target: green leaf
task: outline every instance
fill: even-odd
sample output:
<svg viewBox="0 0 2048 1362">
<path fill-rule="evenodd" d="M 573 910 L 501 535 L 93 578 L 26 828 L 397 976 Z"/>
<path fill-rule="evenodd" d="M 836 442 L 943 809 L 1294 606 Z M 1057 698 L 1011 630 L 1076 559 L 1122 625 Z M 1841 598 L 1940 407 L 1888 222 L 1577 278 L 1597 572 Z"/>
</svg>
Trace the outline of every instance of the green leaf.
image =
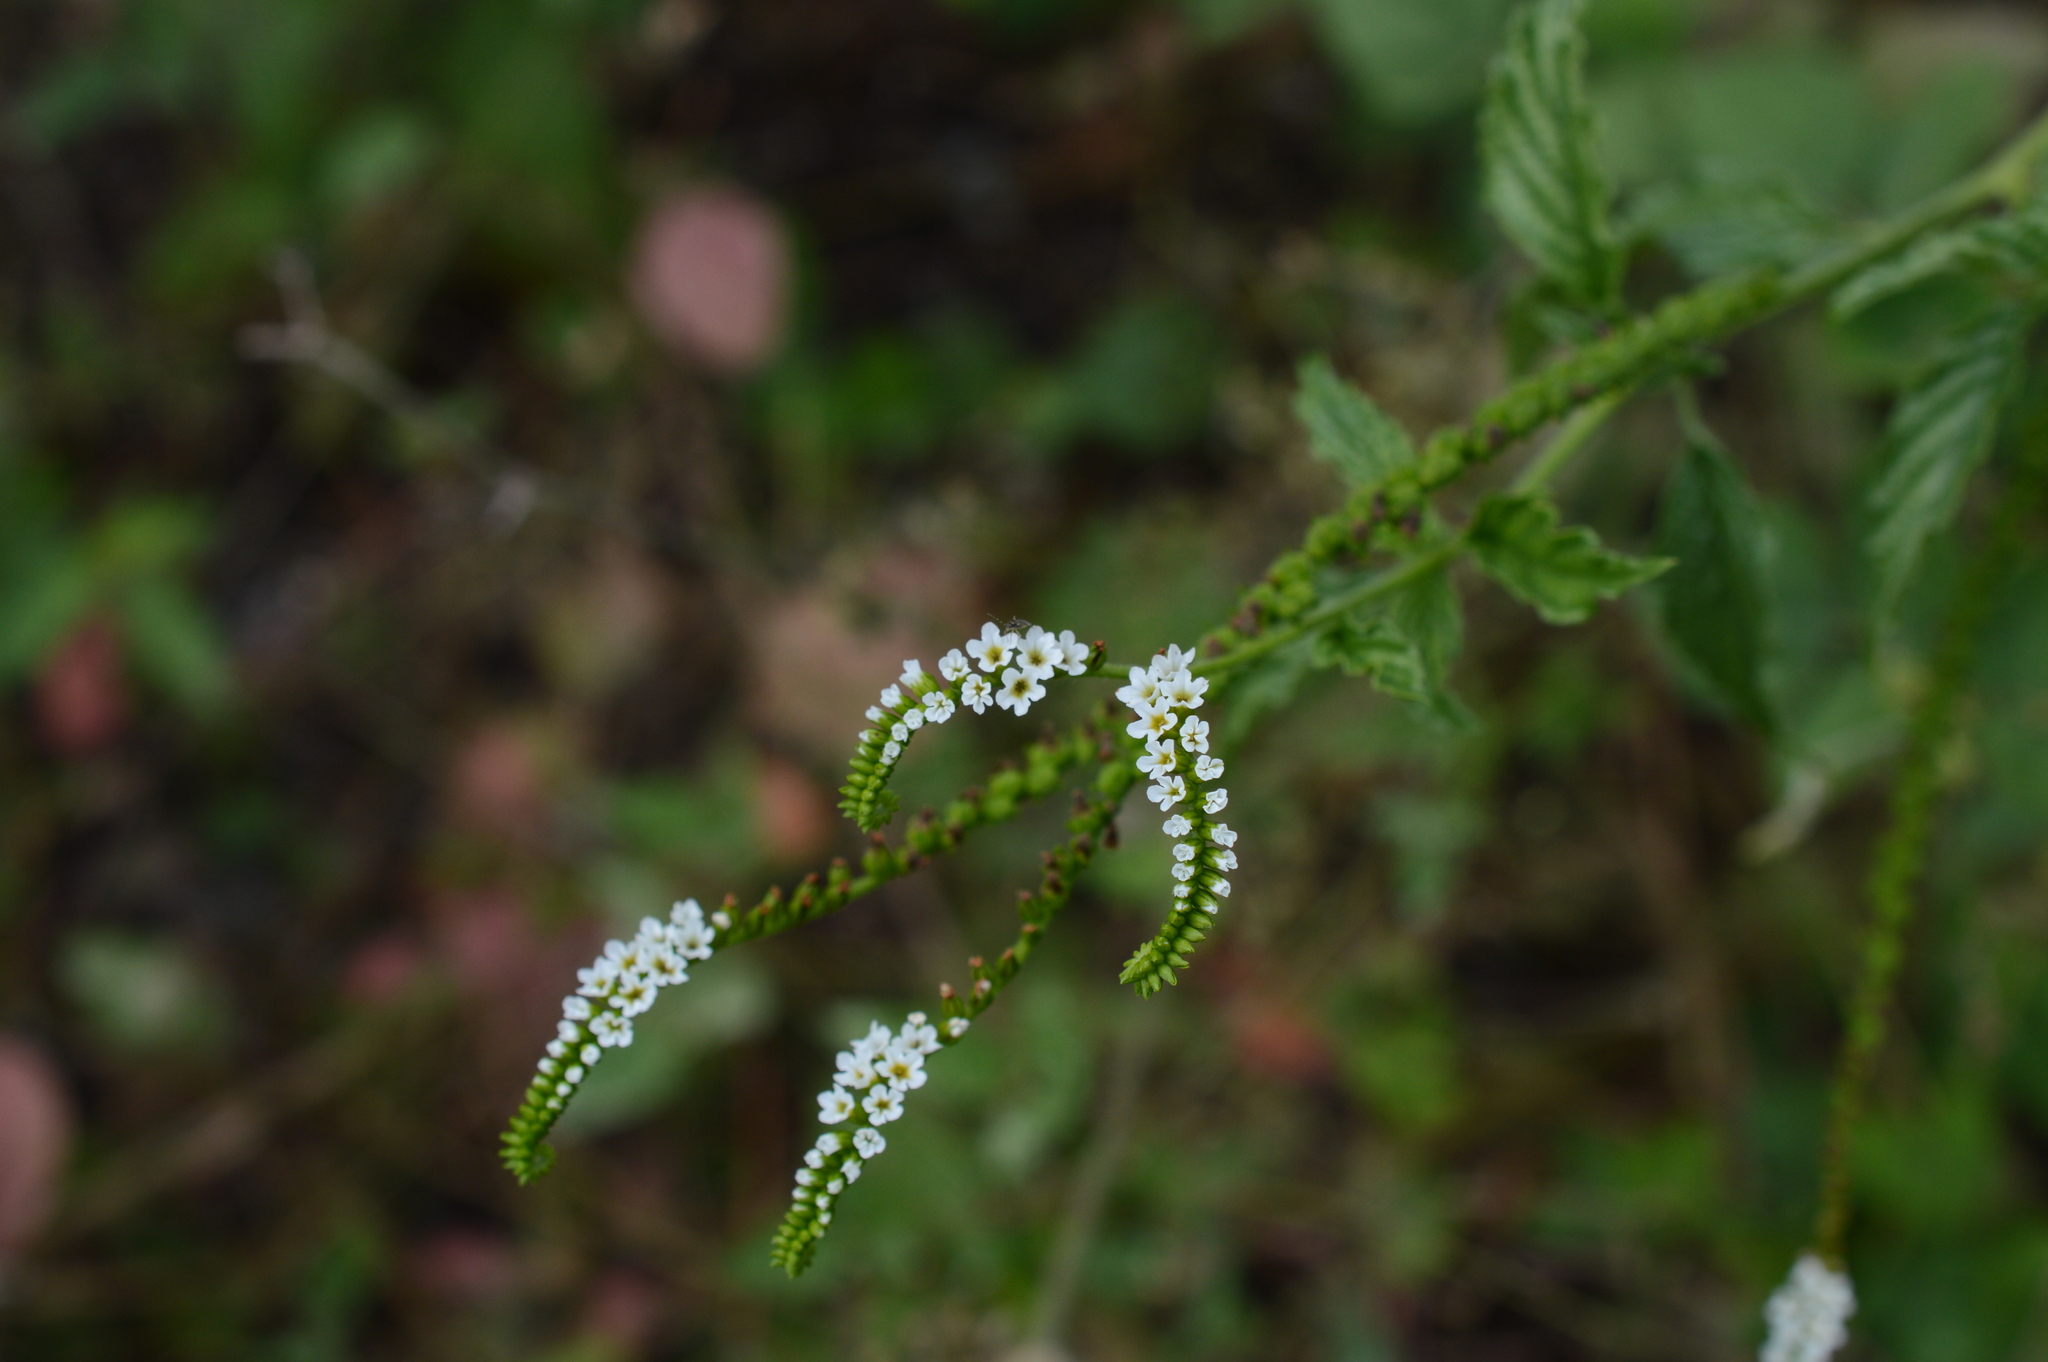
<svg viewBox="0 0 2048 1362">
<path fill-rule="evenodd" d="M 1839 232 L 1827 218 L 1782 185 L 1716 186 L 1649 196 L 1633 216 L 1630 231 L 1654 234 L 1695 279 L 1708 279 L 1760 268 L 1790 268 L 1812 258 L 1839 239 Z"/>
<path fill-rule="evenodd" d="M 1758 509 L 1735 466 L 1708 441 L 1695 439 L 1689 445 L 1664 500 L 1658 547 L 1676 562 L 1659 584 L 1658 598 L 1665 632 L 1681 656 L 1724 705 L 1767 732 L 1776 724 L 1761 678 L 1767 652 L 1767 621 L 1759 558 L 1762 530 Z"/>
<path fill-rule="evenodd" d="M 1557 508 L 1546 500 L 1526 495 L 1492 496 L 1482 503 L 1469 529 L 1468 538 L 1479 566 L 1517 598 L 1534 607 L 1545 621 L 1556 625 L 1584 621 L 1599 600 L 1615 598 L 1630 587 L 1654 578 L 1670 566 L 1670 560 L 1636 558 L 1606 550 L 1591 531 L 1582 527 L 1560 528 Z"/>
<path fill-rule="evenodd" d="M 60 541 L 49 546 L 42 560 L 23 565 L 13 582 L 0 584 L 0 683 L 13 680 L 33 670 L 47 652 L 93 606 L 96 580 L 91 561 L 76 544 Z"/>
<path fill-rule="evenodd" d="M 1324 356 L 1314 355 L 1301 362 L 1294 411 L 1309 433 L 1311 454 L 1334 469 L 1349 487 L 1372 486 L 1417 457 L 1408 433 L 1358 389 L 1341 379 Z"/>
<path fill-rule="evenodd" d="M 1874 521 L 1865 545 L 1877 574 L 1879 612 L 1889 612 L 1911 574 L 1926 538 L 1953 520 L 1969 477 L 1990 452 L 1999 410 L 2016 383 L 2030 313 L 2008 304 L 1994 309 L 1949 345 L 1926 378 L 1900 399 L 1886 433 L 1886 469 L 1869 496 Z"/>
<path fill-rule="evenodd" d="M 1379 119 L 1395 125 L 1413 127 L 1436 121 L 1467 106 L 1478 93 L 1505 4 L 1498 0 L 1306 0 L 1302 3 L 1330 60 L 1352 81 Z"/>
<path fill-rule="evenodd" d="M 120 595 L 120 612 L 138 669 L 190 712 L 203 716 L 218 712 L 231 694 L 231 677 L 224 649 L 212 619 L 186 586 L 158 574 L 135 582 Z"/>
<path fill-rule="evenodd" d="M 1419 702 L 1427 698 L 1428 680 L 1422 656 L 1416 644 L 1385 618 L 1340 617 L 1315 637 L 1313 663 L 1320 667 L 1338 666 L 1346 675 L 1367 677 L 1377 689 L 1401 699 Z"/>
<path fill-rule="evenodd" d="M 1454 586 L 1448 564 L 1424 574 L 1388 598 L 1387 617 L 1402 634 L 1413 641 L 1421 658 L 1427 691 L 1424 702 L 1432 717 L 1453 730 L 1469 732 L 1478 726 L 1474 715 L 1448 688 L 1450 670 L 1463 643 L 1463 604 Z"/>
<path fill-rule="evenodd" d="M 2034 199 L 2015 212 L 1999 217 L 1982 219 L 1920 239 L 1908 248 L 1853 275 L 1831 298 L 1830 314 L 1838 319 L 1850 316 L 1878 301 L 1944 274 L 1967 272 L 2018 283 L 2038 291 L 2048 280 L 2048 200 Z"/>
<path fill-rule="evenodd" d="M 1481 122 L 1486 197 L 1505 231 L 1539 268 L 1579 304 L 1594 311 L 1610 311 L 1618 299 L 1622 260 L 1607 219 L 1607 190 L 1598 169 L 1592 113 L 1583 81 L 1585 46 L 1578 24 L 1583 0 L 1533 0 L 1511 19 L 1505 51 L 1495 61 Z"/>
</svg>

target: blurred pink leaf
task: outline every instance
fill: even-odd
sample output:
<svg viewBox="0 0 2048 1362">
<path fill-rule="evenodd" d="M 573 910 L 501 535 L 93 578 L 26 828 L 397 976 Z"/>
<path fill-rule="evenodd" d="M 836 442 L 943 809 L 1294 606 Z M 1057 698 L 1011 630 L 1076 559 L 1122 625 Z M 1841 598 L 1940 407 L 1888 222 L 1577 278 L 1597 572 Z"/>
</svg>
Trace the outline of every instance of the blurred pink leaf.
<svg viewBox="0 0 2048 1362">
<path fill-rule="evenodd" d="M 755 370 L 773 357 L 783 338 L 789 281 L 789 251 L 781 221 L 768 206 L 740 189 L 698 189 L 673 196 L 657 207 L 642 226 L 632 266 L 630 294 L 650 328 L 678 351 L 712 369 L 733 374 Z"/>
<path fill-rule="evenodd" d="M 35 680 L 34 707 L 39 735 L 52 750 L 64 756 L 80 755 L 100 747 L 117 737 L 129 718 L 130 706 L 120 635 L 108 620 L 91 619 L 72 632 L 45 660 Z"/>
<path fill-rule="evenodd" d="M 826 793 L 808 773 L 786 759 L 770 756 L 763 759 L 757 769 L 755 792 L 755 814 L 761 842 L 771 857 L 781 860 L 799 860 L 817 853 L 829 842 L 835 819 Z"/>
<path fill-rule="evenodd" d="M 56 1070 L 38 1047 L 19 1039 L 0 1036 L 0 1264 L 16 1256 L 44 1224 L 55 1205 L 73 1125 L 69 1101 Z"/>
</svg>

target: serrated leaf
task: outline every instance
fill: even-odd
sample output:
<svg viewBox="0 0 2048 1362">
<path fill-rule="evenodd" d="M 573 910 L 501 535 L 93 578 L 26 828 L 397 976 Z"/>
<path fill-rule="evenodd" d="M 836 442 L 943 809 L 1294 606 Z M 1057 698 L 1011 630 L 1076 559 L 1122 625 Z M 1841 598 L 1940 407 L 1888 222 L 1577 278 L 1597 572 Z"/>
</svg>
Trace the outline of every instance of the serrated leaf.
<svg viewBox="0 0 2048 1362">
<path fill-rule="evenodd" d="M 1377 689 L 1401 699 L 1419 702 L 1427 697 L 1428 681 L 1422 656 L 1416 644 L 1385 618 L 1360 619 L 1342 616 L 1317 634 L 1312 657 L 1317 667 L 1339 667 L 1346 675 L 1367 677 Z"/>
<path fill-rule="evenodd" d="M 1979 220 L 1922 238 L 1906 249 L 1853 275 L 1830 299 L 1830 313 L 1837 318 L 1847 317 L 1883 299 L 1941 275 L 1966 271 L 2017 281 L 2038 291 L 2048 280 L 2048 200 L 2036 199 L 2007 215 Z"/>
<path fill-rule="evenodd" d="M 1221 723 L 1220 744 L 1225 751 L 1236 748 L 1266 715 L 1288 705 L 1313 667 L 1312 649 L 1308 639 L 1298 639 L 1257 661 L 1231 686 L 1230 703 Z"/>
<path fill-rule="evenodd" d="M 1879 613 L 1887 613 L 1910 577 L 1926 538 L 1952 522 L 1969 478 L 1990 452 L 1999 410 L 2016 383 L 2030 313 L 2015 305 L 2004 305 L 1991 311 L 1945 349 L 1932 371 L 1897 403 L 1885 436 L 1886 468 L 1869 496 L 1874 521 L 1865 545 L 1877 575 Z"/>
<path fill-rule="evenodd" d="M 1618 298 L 1622 260 L 1607 218 L 1607 189 L 1598 171 L 1593 120 L 1583 78 L 1585 46 L 1579 25 L 1582 0 L 1533 0 L 1510 20 L 1505 48 L 1495 62 L 1481 119 L 1485 196 L 1505 231 L 1530 259 L 1580 305 L 1594 311 L 1608 311 Z"/>
<path fill-rule="evenodd" d="M 1423 575 L 1388 597 L 1387 618 L 1415 644 L 1422 661 L 1427 689 L 1424 704 L 1433 718 L 1456 731 L 1472 731 L 1478 724 L 1472 713 L 1449 689 L 1449 673 L 1463 642 L 1463 605 L 1446 565 Z"/>
<path fill-rule="evenodd" d="M 1653 233 L 1695 279 L 1707 279 L 1759 268 L 1789 268 L 1814 257 L 1840 236 L 1832 222 L 1791 191 L 1779 185 L 1716 186 L 1655 196 L 1636 213 L 1631 230 Z"/>
<path fill-rule="evenodd" d="M 1658 597 L 1665 633 L 1688 665 L 1727 707 L 1768 732 L 1776 723 L 1762 680 L 1767 651 L 1768 628 L 1759 557 L 1762 529 L 1757 506 L 1732 462 L 1703 440 L 1692 440 L 1665 495 L 1658 547 L 1676 563 L 1659 583 Z"/>
<path fill-rule="evenodd" d="M 1384 480 L 1390 473 L 1416 459 L 1415 449 L 1407 432 L 1359 390 L 1339 377 L 1325 357 L 1316 354 L 1301 362 L 1294 411 L 1309 433 L 1311 453 L 1320 461 L 1330 465 L 1350 487 L 1368 486 Z"/>
<path fill-rule="evenodd" d="M 1592 531 L 1583 527 L 1560 528 L 1558 509 L 1545 499 L 1526 495 L 1505 495 L 1486 498 L 1468 529 L 1468 539 L 1480 568 L 1552 625 L 1582 622 L 1601 599 L 1612 599 L 1629 588 L 1656 577 L 1670 566 L 1670 560 L 1632 557 L 1605 549 Z"/>
</svg>

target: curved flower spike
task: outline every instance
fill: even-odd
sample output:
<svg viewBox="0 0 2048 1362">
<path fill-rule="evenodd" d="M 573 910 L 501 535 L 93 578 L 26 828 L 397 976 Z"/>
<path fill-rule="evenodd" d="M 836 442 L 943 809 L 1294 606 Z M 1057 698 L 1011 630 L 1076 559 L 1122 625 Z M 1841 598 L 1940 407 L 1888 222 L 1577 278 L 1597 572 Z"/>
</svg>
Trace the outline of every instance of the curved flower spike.
<svg viewBox="0 0 2048 1362">
<path fill-rule="evenodd" d="M 1819 1257 L 1809 1252 L 1798 1259 L 1786 1281 L 1771 1297 L 1765 1307 L 1768 1333 L 1759 1355 L 1759 1362 L 1826 1362 L 1847 1340 L 1846 1322 L 1855 1310 L 1855 1293 L 1847 1275 L 1831 1270 Z"/>
</svg>

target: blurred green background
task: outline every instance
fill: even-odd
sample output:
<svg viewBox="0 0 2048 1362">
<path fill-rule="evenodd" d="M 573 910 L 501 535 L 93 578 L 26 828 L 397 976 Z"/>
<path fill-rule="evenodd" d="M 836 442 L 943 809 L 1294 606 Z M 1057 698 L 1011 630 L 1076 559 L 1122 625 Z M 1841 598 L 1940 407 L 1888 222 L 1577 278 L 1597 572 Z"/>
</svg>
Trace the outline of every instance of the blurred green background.
<svg viewBox="0 0 2048 1362">
<path fill-rule="evenodd" d="M 14 0 L 0 9 L 0 1355 L 25 1359 L 1277 1358 L 1469 1362 L 1753 1356 L 1761 1301 L 1803 1242 L 1862 873 L 1926 615 L 1954 568 L 1939 552 L 1899 640 L 1866 637 L 1854 532 L 1887 391 L 1925 355 L 1941 293 L 1923 288 L 1838 328 L 1809 311 L 1741 340 L 1703 390 L 1708 415 L 1768 504 L 1775 697 L 1792 738 L 1766 749 L 1678 677 L 1641 601 L 1555 631 L 1477 583 L 1458 689 L 1482 725 L 1446 734 L 1343 678 L 1276 668 L 1225 706 L 1243 872 L 1225 929 L 1169 994 L 1141 1006 L 1113 979 L 1164 905 L 1165 843 L 1136 811 L 1026 975 L 922 1090 L 796 1286 L 765 1261 L 832 1049 L 1000 946 L 1064 800 L 830 920 L 705 965 L 595 1077 L 564 1127 L 558 1172 L 518 1190 L 493 1150 L 574 971 L 606 934 L 681 895 L 749 897 L 859 843 L 829 806 L 862 707 L 911 654 L 930 660 L 996 614 L 1073 628 L 1127 658 L 1190 639 L 1340 491 L 1288 415 L 1295 360 L 1321 349 L 1414 431 L 1462 416 L 1539 352 L 1545 319 L 1476 202 L 1473 109 L 1506 7 L 1489 0 Z M 2048 571 L 2037 561 L 2000 607 L 1857 1173 L 1855 1358 L 1932 1362 L 2048 1358 Z M 2032 6 L 1796 0 L 1595 0 L 1591 76 L 1643 301 L 1910 202 L 1973 163 L 2048 92 L 2048 18 Z M 1564 483 L 1566 507 L 1620 545 L 1648 545 L 1679 440 L 1667 407 L 1631 405 Z M 905 763 L 905 807 L 940 801 L 1038 730 L 1037 716 L 951 729 Z"/>
</svg>

